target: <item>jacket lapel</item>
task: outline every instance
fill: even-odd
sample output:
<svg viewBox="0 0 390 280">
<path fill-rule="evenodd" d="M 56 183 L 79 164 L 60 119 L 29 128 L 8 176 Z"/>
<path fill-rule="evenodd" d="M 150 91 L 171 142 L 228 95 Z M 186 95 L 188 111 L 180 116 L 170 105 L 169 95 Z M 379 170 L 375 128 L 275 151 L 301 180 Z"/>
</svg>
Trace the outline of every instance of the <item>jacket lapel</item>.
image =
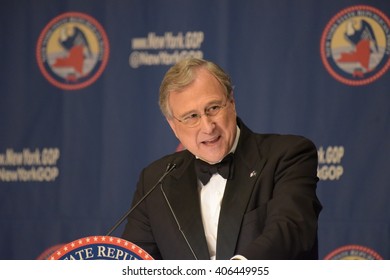
<svg viewBox="0 0 390 280">
<path fill-rule="evenodd" d="M 192 249 L 197 259 L 210 259 L 204 232 L 201 216 L 200 204 L 196 176 L 194 169 L 194 160 L 193 156 L 187 156 L 183 163 L 169 176 L 164 184 L 163 189 L 175 215 L 183 235 L 184 235 L 188 242 L 188 247 Z"/>
<path fill-rule="evenodd" d="M 221 207 L 218 230 L 217 247 L 217 259 L 229 259 L 234 256 L 236 245 L 240 231 L 243 217 L 245 213 L 254 186 L 266 161 L 265 159 L 259 157 L 258 146 L 255 138 L 253 134 L 249 129 L 239 122 L 241 132 L 239 142 L 235 152 L 234 161 L 234 176 L 232 180 L 228 180 L 226 187 L 224 196 Z"/>
</svg>

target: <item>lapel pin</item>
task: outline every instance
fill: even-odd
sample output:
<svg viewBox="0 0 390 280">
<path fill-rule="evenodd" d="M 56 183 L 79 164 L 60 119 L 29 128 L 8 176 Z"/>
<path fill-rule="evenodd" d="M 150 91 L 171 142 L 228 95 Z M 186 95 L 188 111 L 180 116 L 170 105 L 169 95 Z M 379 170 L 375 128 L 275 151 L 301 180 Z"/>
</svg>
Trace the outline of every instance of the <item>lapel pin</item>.
<svg viewBox="0 0 390 280">
<path fill-rule="evenodd" d="M 256 174 L 256 171 L 252 171 L 250 174 L 250 177 L 252 177 L 256 176 L 257 172 Z"/>
</svg>

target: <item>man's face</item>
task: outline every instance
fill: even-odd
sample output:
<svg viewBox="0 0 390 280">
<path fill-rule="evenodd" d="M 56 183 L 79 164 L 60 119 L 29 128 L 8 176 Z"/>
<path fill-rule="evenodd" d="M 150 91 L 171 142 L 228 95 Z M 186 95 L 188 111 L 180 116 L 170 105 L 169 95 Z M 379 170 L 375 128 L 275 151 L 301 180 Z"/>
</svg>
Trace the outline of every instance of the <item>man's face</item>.
<svg viewBox="0 0 390 280">
<path fill-rule="evenodd" d="M 236 117 L 235 104 L 233 100 L 227 100 L 226 94 L 224 89 L 217 79 L 206 70 L 201 68 L 196 71 L 196 78 L 189 86 L 182 91 L 178 92 L 171 92 L 168 100 L 172 113 L 175 118 L 167 119 L 173 131 L 184 147 L 193 154 L 210 163 L 215 163 L 221 160 L 231 149 L 235 139 L 236 133 Z M 188 127 L 185 123 L 178 121 L 194 113 L 202 115 L 199 124 L 193 127 Z M 226 105 L 216 116 L 208 116 L 204 115 L 205 109 L 209 108 L 214 105 Z"/>
</svg>

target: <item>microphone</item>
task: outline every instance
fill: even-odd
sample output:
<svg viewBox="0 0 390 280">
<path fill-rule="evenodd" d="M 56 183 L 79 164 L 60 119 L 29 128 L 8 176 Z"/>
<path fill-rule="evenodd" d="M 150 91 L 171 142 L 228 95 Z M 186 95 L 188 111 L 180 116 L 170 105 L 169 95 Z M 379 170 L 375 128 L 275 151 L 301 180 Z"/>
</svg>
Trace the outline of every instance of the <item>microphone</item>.
<svg viewBox="0 0 390 280">
<path fill-rule="evenodd" d="M 181 227 L 181 226 L 177 218 L 165 193 L 163 189 L 163 185 L 161 183 L 160 188 L 167 204 L 178 227 L 178 228 L 182 235 L 187 245 L 191 252 L 194 257 L 195 260 L 199 260 L 198 259 L 196 255 L 185 234 Z"/>
<path fill-rule="evenodd" d="M 169 173 L 175 169 L 177 165 L 174 163 L 169 163 L 165 171 L 158 181 L 157 182 L 141 199 L 123 215 L 116 223 L 108 232 L 106 235 L 106 236 L 110 236 L 114 230 L 116 230 L 125 219 L 137 208 L 139 204 L 143 202 L 153 191 L 159 184 L 161 184 L 164 179 Z"/>
</svg>

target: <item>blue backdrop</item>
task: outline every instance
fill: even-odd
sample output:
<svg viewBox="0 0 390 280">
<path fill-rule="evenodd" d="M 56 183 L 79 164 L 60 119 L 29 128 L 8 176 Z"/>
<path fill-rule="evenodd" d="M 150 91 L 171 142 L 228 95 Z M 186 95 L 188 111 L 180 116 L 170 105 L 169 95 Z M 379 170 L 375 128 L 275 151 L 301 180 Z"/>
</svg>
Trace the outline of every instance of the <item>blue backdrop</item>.
<svg viewBox="0 0 390 280">
<path fill-rule="evenodd" d="M 0 30 L 0 259 L 28 259 L 43 258 L 57 246 L 85 236 L 105 234 L 130 205 L 140 170 L 147 164 L 165 154 L 175 151 L 179 144 L 160 112 L 157 104 L 159 84 L 165 71 L 180 58 L 191 55 L 215 61 L 229 72 L 235 84 L 234 92 L 238 114 L 254 131 L 267 133 L 272 132 L 304 135 L 314 141 L 318 149 L 319 160 L 318 173 L 318 194 L 324 207 L 320 217 L 319 240 L 320 258 L 390 258 L 390 171 L 390 110 L 390 76 L 388 72 L 390 49 L 390 2 L 386 0 L 295 1 L 283 0 L 164 0 L 90 0 L 80 1 L 24 0 L 16 1 L 2 1 Z M 113 235 L 120 236 L 120 227 Z"/>
</svg>

